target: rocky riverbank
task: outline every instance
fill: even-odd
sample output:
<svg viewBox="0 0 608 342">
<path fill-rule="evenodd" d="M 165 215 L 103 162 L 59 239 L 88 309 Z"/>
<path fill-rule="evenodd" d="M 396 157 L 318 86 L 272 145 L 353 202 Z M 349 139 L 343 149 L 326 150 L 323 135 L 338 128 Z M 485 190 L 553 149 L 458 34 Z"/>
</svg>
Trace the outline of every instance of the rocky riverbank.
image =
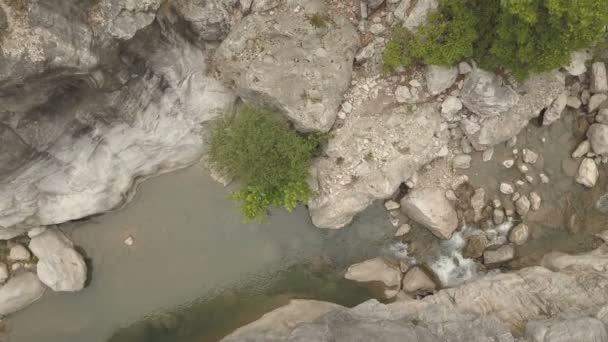
<svg viewBox="0 0 608 342">
<path fill-rule="evenodd" d="M 545 197 L 548 188 L 564 183 L 540 145 L 519 141 L 532 121 L 549 130 L 565 121 L 575 123 L 577 144 L 560 165 L 569 178 L 595 197 L 603 183 L 608 151 L 608 85 L 605 59 L 587 49 L 573 53 L 570 65 L 520 81 L 478 68 L 474 61 L 464 61 L 454 67 L 419 65 L 386 76 L 382 69 L 382 54 L 393 26 L 417 27 L 439 3 L 435 0 L 340 1 L 250 0 L 209 1 L 113 0 L 69 1 L 57 6 L 42 2 L 0 1 L 0 233 L 5 251 L 0 267 L 0 314 L 7 315 L 36 301 L 47 287 L 55 291 L 79 291 L 86 285 L 87 267 L 83 257 L 55 225 L 117 209 L 130 199 L 138 182 L 152 176 L 196 163 L 205 153 L 205 126 L 238 102 L 267 106 L 285 115 L 299 132 L 330 131 L 331 140 L 312 166 L 310 184 L 317 195 L 307 204 L 313 223 L 320 228 L 341 229 L 375 201 L 383 201 L 395 231 L 395 242 L 378 257 L 353 265 L 346 272 L 346 278 L 372 288 L 379 299 L 438 298 L 451 287 L 512 265 L 526 244 L 540 236 L 536 224 L 550 218 L 554 199 Z M 538 267 L 479 280 L 474 286 L 525 276 L 551 281 L 554 274 Z M 588 222 L 568 208 L 565 226 L 575 235 Z M 504 322 L 493 333 L 509 331 L 518 334 L 529 331 L 518 322 Z M 599 213 L 607 213 L 605 195 L 591 199 Z M 489 173 L 490 166 L 496 171 L 491 182 L 479 180 Z M 548 329 L 556 324 L 552 321 L 529 329 Z M 547 146 L 562 142 L 540 139 Z M 318 314 L 336 307 L 324 305 Z M 523 315 L 536 320 L 542 315 Z"/>
</svg>

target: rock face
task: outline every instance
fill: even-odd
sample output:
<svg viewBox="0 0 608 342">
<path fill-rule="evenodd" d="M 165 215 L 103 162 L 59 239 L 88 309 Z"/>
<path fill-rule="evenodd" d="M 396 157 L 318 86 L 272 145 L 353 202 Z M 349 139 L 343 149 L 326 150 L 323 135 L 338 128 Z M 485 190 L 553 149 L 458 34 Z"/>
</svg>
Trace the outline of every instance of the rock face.
<svg viewBox="0 0 608 342">
<path fill-rule="evenodd" d="M 596 251 L 580 256 L 559 255 L 560 262 L 549 269 L 542 267 L 531 267 L 505 274 L 489 275 L 458 287 L 442 290 L 421 300 L 414 300 L 384 304 L 371 300 L 351 309 L 340 308 L 330 311 L 314 320 L 291 325 L 274 339 L 261 340 L 253 322 L 247 333 L 238 335 L 241 341 L 407 341 L 435 342 L 444 341 L 452 342 L 471 341 L 519 341 L 523 342 L 552 341 L 606 341 L 606 323 L 608 316 L 608 272 L 608 246 L 605 245 Z M 545 259 L 554 260 L 555 256 L 548 255 Z"/>
<path fill-rule="evenodd" d="M 218 41 L 224 39 L 230 31 L 232 14 L 237 1 L 233 0 L 224 1 L 222 0 L 192 0 L 186 1 L 182 0 L 180 1 L 175 1 L 171 3 L 180 17 L 188 23 L 191 32 L 194 32 L 197 37 L 204 41 Z"/>
<path fill-rule="evenodd" d="M 473 145 L 477 150 L 483 150 L 502 142 L 506 141 L 515 135 L 528 124 L 529 120 L 539 115 L 541 110 L 552 104 L 558 96 L 564 92 L 565 82 L 564 75 L 557 71 L 534 75 L 517 87 L 508 86 L 503 84 L 498 76 L 479 69 L 477 69 L 467 75 L 461 94 L 461 99 L 465 107 L 477 115 L 471 119 L 462 121 L 463 130 Z"/>
<path fill-rule="evenodd" d="M 438 105 L 425 104 L 420 106 L 415 110 L 408 106 L 401 106 L 389 108 L 375 105 L 364 113 L 353 113 L 348 117 L 343 126 L 334 131 L 334 136 L 329 142 L 324 155 L 314 161 L 312 169 L 312 189 L 319 195 L 308 202 L 312 223 L 321 228 L 340 228 L 348 224 L 357 213 L 363 210 L 376 200 L 389 198 L 398 188 L 400 184 L 408 180 L 420 167 L 447 152 L 447 130 L 441 131 L 441 120 Z"/>
<path fill-rule="evenodd" d="M 83 289 L 87 275 L 87 268 L 82 256 L 73 248 L 72 242 L 68 239 L 57 229 L 47 229 L 45 232 L 31 239 L 29 246 L 33 253 L 38 257 L 37 270 L 38 276 L 43 283 L 55 291 L 78 291 Z"/>
<path fill-rule="evenodd" d="M 284 113 L 300 131 L 328 131 L 334 123 L 343 95 L 350 85 L 353 59 L 359 47 L 359 40 L 355 29 L 348 20 L 342 17 L 335 17 L 326 21 L 326 27 L 315 27 L 309 18 L 310 13 L 288 11 L 275 16 L 271 19 L 261 14 L 253 14 L 246 17 L 230 33 L 217 50 L 215 60 L 224 80 L 228 83 L 234 85 L 236 91 L 246 102 L 269 106 Z M 313 14 L 325 15 L 321 12 Z"/>
<path fill-rule="evenodd" d="M 458 220 L 456 212 L 451 202 L 446 198 L 442 189 L 436 188 L 425 188 L 423 189 L 416 189 L 407 194 L 401 201 L 401 209 L 405 215 L 429 229 L 433 234 L 442 239 L 449 239 L 458 226 Z"/>
<path fill-rule="evenodd" d="M 395 297 L 399 290 L 401 283 L 401 274 L 400 270 L 390 266 L 381 258 L 374 258 L 350 266 L 346 272 L 345 278 L 351 280 L 368 285 L 372 287 L 380 284 L 382 294 L 386 299 Z"/>
<path fill-rule="evenodd" d="M 3 58 L 0 62 L 0 217 L 1 231 L 25 232 L 25 228 L 60 223 L 107 211 L 121 205 L 128 199 L 137 179 L 189 165 L 197 160 L 205 150 L 202 136 L 204 124 L 227 110 L 235 98 L 220 82 L 206 76 L 207 66 L 205 54 L 162 23 L 167 19 L 161 16 L 154 20 L 160 1 L 102 0 L 91 6 L 88 1 L 72 2 L 73 6 L 51 6 L 43 2 L 33 2 L 18 14 L 16 8 L 6 5 L 9 30 L 2 37 Z M 52 47 L 43 41 L 53 41 Z"/>
<path fill-rule="evenodd" d="M 37 300 L 43 295 L 45 288 L 35 274 L 30 272 L 25 272 L 14 276 L 5 284 L 0 287 L 0 315 L 4 316 L 22 309 L 28 306 Z"/>
</svg>

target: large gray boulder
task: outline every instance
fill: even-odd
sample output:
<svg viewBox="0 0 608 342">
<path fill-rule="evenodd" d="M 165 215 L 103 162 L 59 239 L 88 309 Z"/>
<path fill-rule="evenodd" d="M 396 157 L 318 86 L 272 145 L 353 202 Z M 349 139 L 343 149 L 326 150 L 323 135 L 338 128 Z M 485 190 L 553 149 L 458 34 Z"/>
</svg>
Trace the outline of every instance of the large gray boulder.
<svg viewBox="0 0 608 342">
<path fill-rule="evenodd" d="M 478 69 L 470 73 L 465 81 L 461 95 L 461 99 L 465 107 L 477 115 L 472 118 L 462 122 L 462 127 L 470 141 L 477 150 L 483 150 L 502 142 L 506 141 L 519 133 L 529 122 L 533 118 L 539 116 L 542 110 L 550 105 L 565 91 L 565 76 L 559 72 L 555 71 L 532 75 L 522 83 L 514 86 L 501 85 L 498 78 Z"/>
<path fill-rule="evenodd" d="M 317 196 L 309 201 L 308 205 L 313 224 L 322 228 L 340 228 L 351 222 L 354 216 L 369 206 L 375 200 L 388 198 L 421 167 L 436 158 L 445 155 L 448 137 L 447 130 L 441 131 L 441 119 L 439 105 L 425 104 L 415 109 L 408 106 L 397 106 L 377 105 L 371 109 L 349 115 L 343 126 L 335 130 L 323 155 L 314 161 L 311 172 L 312 176 L 311 185 Z"/>
<path fill-rule="evenodd" d="M 29 244 L 29 248 L 39 260 L 37 264 L 37 273 L 40 280 L 46 285 L 55 291 L 78 291 L 83 289 L 87 278 L 87 268 L 83 258 L 73 247 L 73 243 L 61 232 L 57 228 L 48 229 L 43 233 L 32 238 Z"/>
<path fill-rule="evenodd" d="M 353 59 L 359 48 L 359 40 L 356 30 L 347 19 L 340 16 L 324 19 L 321 27 L 314 27 L 310 14 L 303 10 L 296 13 L 291 10 L 279 13 L 270 20 L 268 16 L 261 14 L 253 14 L 246 17 L 230 33 L 217 50 L 215 57 L 215 62 L 226 83 L 232 85 L 245 102 L 269 106 L 285 114 L 299 131 L 328 131 L 333 125 L 344 93 L 350 87 Z M 325 12 L 313 14 L 324 18 Z"/>
<path fill-rule="evenodd" d="M 401 209 L 403 213 L 413 220 L 427 228 L 436 236 L 442 239 L 450 239 L 453 233 L 458 227 L 458 218 L 455 210 L 452 204 L 445 196 L 445 191 L 439 188 L 417 188 L 410 191 L 401 201 Z"/>
<path fill-rule="evenodd" d="M 28 306 L 40 298 L 41 298 L 46 288 L 39 280 L 34 273 L 28 272 L 20 273 L 10 278 L 8 282 L 0 287 L 0 315 L 4 316 L 20 310 Z"/>
<path fill-rule="evenodd" d="M 592 149 L 594 153 L 603 155 L 604 154 L 608 154 L 608 125 L 595 123 L 595 124 L 591 125 L 586 134 L 589 141 Z"/>
<path fill-rule="evenodd" d="M 385 299 L 389 299 L 396 296 L 401 286 L 401 273 L 399 269 L 386 263 L 382 258 L 377 257 L 350 266 L 346 271 L 345 278 L 362 284 L 370 287 L 375 290 L 379 285 L 380 295 Z"/>
<path fill-rule="evenodd" d="M 204 41 L 220 41 L 226 37 L 230 30 L 237 0 L 180 0 L 170 2 L 178 14 L 188 25 L 191 32 L 198 38 Z"/>
</svg>

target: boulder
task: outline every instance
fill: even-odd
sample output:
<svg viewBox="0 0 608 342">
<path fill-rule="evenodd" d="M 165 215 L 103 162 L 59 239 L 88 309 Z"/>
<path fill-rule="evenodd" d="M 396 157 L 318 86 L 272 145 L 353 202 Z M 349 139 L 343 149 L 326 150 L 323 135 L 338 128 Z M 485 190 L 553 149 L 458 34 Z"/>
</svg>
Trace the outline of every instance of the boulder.
<svg viewBox="0 0 608 342">
<path fill-rule="evenodd" d="M 386 299 L 395 297 L 400 288 L 401 280 L 401 274 L 400 270 L 389 265 L 381 258 L 377 257 L 350 266 L 346 271 L 345 278 L 373 288 L 374 287 L 380 286 L 381 294 L 383 294 Z"/>
<path fill-rule="evenodd" d="M 584 158 L 579 167 L 576 179 L 576 182 L 585 186 L 589 188 L 594 187 L 596 183 L 599 176 L 599 172 L 596 164 L 594 160 L 590 158 Z"/>
<path fill-rule="evenodd" d="M 437 95 L 441 93 L 452 86 L 456 80 L 458 76 L 458 69 L 455 67 L 451 67 L 432 65 L 428 65 L 425 72 L 425 78 L 428 90 L 433 95 Z"/>
<path fill-rule="evenodd" d="M 591 71 L 591 81 L 590 88 L 591 92 L 596 93 L 604 93 L 608 92 L 608 81 L 606 67 L 603 62 L 596 62 L 592 64 Z"/>
<path fill-rule="evenodd" d="M 608 99 L 608 95 L 604 94 L 594 94 L 594 95 L 590 97 L 588 104 L 588 111 L 589 113 L 593 113 L 599 109 Z"/>
<path fill-rule="evenodd" d="M 510 245 L 504 245 L 497 249 L 491 250 L 485 250 L 483 254 L 484 260 L 484 264 L 488 265 L 493 264 L 500 263 L 512 260 L 515 254 L 514 248 Z"/>
<path fill-rule="evenodd" d="M 561 93 L 556 100 L 549 106 L 545 112 L 543 118 L 543 125 L 547 126 L 560 119 L 561 115 L 567 104 L 568 98 L 568 93 L 566 92 Z"/>
<path fill-rule="evenodd" d="M 415 1 L 407 0 L 402 0 L 395 10 L 394 13 L 395 17 L 403 22 L 403 26 L 410 30 L 413 30 L 425 22 L 429 14 L 438 8 L 439 4 L 438 0 L 419 0 Z"/>
<path fill-rule="evenodd" d="M 420 189 L 415 189 L 407 194 L 401 201 L 401 210 L 407 216 L 430 230 L 433 234 L 442 239 L 450 239 L 453 232 L 458 228 L 458 220 L 456 212 L 451 202 L 446 198 L 442 189 L 438 188 L 424 188 Z"/>
<path fill-rule="evenodd" d="M 447 154 L 447 130 L 441 132 L 441 118 L 438 106 L 433 104 L 422 104 L 415 109 L 405 106 L 378 105 L 375 101 L 369 108 L 363 105 L 364 110 L 351 113 L 346 119 L 343 125 L 335 130 L 323 155 L 314 161 L 311 171 L 311 187 L 318 195 L 307 203 L 314 226 L 325 228 L 341 228 L 350 222 L 356 214 L 363 210 L 376 200 L 390 198 L 400 185 L 412 177 L 418 169 L 435 158 Z"/>
<path fill-rule="evenodd" d="M 449 96 L 443 101 L 441 109 L 442 113 L 443 114 L 449 116 L 453 115 L 457 113 L 461 110 L 463 106 L 462 103 L 457 97 L 453 96 Z"/>
<path fill-rule="evenodd" d="M 5 316 L 20 310 L 28 306 L 40 298 L 41 298 L 45 290 L 45 286 L 39 280 L 34 273 L 28 272 L 24 272 L 14 276 L 5 284 L 0 287 L 0 315 Z"/>
<path fill-rule="evenodd" d="M 585 140 L 580 143 L 572 154 L 572 158 L 580 158 L 584 156 L 591 150 L 591 146 L 589 140 Z"/>
<path fill-rule="evenodd" d="M 326 27 L 316 27 L 311 23 L 310 14 L 305 12 L 282 11 L 269 20 L 264 14 L 251 14 L 244 18 L 230 33 L 219 47 L 215 55 L 215 62 L 225 82 L 234 86 L 237 93 L 246 103 L 268 106 L 282 113 L 294 123 L 296 129 L 307 132 L 314 131 L 327 131 L 332 127 L 345 92 L 350 86 L 353 61 L 355 54 L 359 49 L 359 40 L 356 30 L 347 19 L 339 16 L 326 20 Z M 325 16 L 324 11 L 315 14 Z"/>
<path fill-rule="evenodd" d="M 594 153 L 599 155 L 608 154 L 608 125 L 600 124 L 591 125 L 586 134 L 586 135 L 589 140 L 592 149 Z"/>
<path fill-rule="evenodd" d="M 472 131 L 463 129 L 476 150 L 484 150 L 499 143 L 504 142 L 517 135 L 529 122 L 533 118 L 538 116 L 542 110 L 552 104 L 557 97 L 565 91 L 565 80 L 564 75 L 556 71 L 532 75 L 527 80 L 513 88 L 501 84 L 497 76 L 478 69 L 467 75 L 461 94 L 461 99 L 465 107 L 479 116 L 478 129 Z"/>
<path fill-rule="evenodd" d="M 525 224 L 521 223 L 516 226 L 512 228 L 509 234 L 509 241 L 515 244 L 516 245 L 522 245 L 526 243 L 530 235 L 529 227 Z"/>
<path fill-rule="evenodd" d="M 608 332 L 606 327 L 600 320 L 590 317 L 575 317 L 569 317 L 541 320 L 536 320 L 528 322 L 525 329 L 526 331 L 525 335 L 526 341 L 535 342 L 555 342 L 570 341 L 585 342 L 608 341 Z"/>
<path fill-rule="evenodd" d="M 11 247 L 9 252 L 8 259 L 12 261 L 28 261 L 31 257 L 31 255 L 29 251 L 24 246 L 20 244 L 17 244 L 12 247 Z"/>
<path fill-rule="evenodd" d="M 43 283 L 55 291 L 78 291 L 83 289 L 87 276 L 87 268 L 83 258 L 73 247 L 72 243 L 62 232 L 55 228 L 48 229 L 43 233 L 31 239 L 29 246 L 30 249 L 39 260 L 37 264 L 37 270 L 38 276 Z"/>
<path fill-rule="evenodd" d="M 478 258 L 482 256 L 484 252 L 486 247 L 489 243 L 489 241 L 485 234 L 476 234 L 471 236 L 467 240 L 467 242 L 463 251 L 463 256 L 466 258 Z M 504 217 L 504 212 L 503 215 Z"/>
<path fill-rule="evenodd" d="M 186 22 L 189 27 L 190 32 L 193 32 L 196 37 L 203 41 L 220 41 L 228 35 L 231 27 L 231 23 L 232 13 L 236 4 L 236 0 L 231 0 L 227 1 L 223 0 L 191 0 L 173 1 L 171 4 L 182 19 Z"/>
<path fill-rule="evenodd" d="M 587 70 L 586 62 L 591 59 L 593 55 L 591 51 L 587 49 L 579 50 L 571 53 L 571 61 L 569 65 L 564 67 L 564 68 L 570 75 L 574 76 L 578 76 L 584 74 Z"/>
<path fill-rule="evenodd" d="M 433 280 L 429 277 L 425 271 L 418 267 L 413 267 L 407 272 L 403 278 L 402 285 L 403 291 L 413 294 L 421 292 L 431 292 L 435 290 L 437 286 Z"/>
<path fill-rule="evenodd" d="M 519 215 L 523 217 L 524 216 L 529 212 L 531 204 L 527 196 L 523 195 L 516 200 L 515 205 L 516 211 Z"/>
</svg>

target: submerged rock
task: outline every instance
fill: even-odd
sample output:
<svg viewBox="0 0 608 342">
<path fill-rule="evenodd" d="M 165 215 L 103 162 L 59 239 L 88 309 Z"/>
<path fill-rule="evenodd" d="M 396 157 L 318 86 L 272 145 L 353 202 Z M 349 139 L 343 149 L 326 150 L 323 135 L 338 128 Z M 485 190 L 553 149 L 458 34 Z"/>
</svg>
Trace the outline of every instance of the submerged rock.
<svg viewBox="0 0 608 342">
<path fill-rule="evenodd" d="M 28 272 L 24 272 L 14 276 L 5 284 L 0 287 L 0 315 L 4 316 L 20 310 L 28 306 L 40 298 L 41 298 L 45 290 L 45 286 L 39 280 L 34 273 Z"/>
<path fill-rule="evenodd" d="M 400 270 L 388 265 L 382 258 L 378 257 L 379 258 L 370 259 L 350 266 L 347 270 L 345 276 L 346 279 L 352 280 L 373 288 L 373 287 L 382 286 L 381 292 L 385 298 L 392 298 L 396 296 L 401 284 L 401 274 Z"/>
<path fill-rule="evenodd" d="M 334 17 L 326 21 L 327 28 L 317 28 L 310 22 L 309 13 L 286 11 L 277 13 L 270 21 L 264 14 L 253 14 L 246 17 L 234 28 L 220 46 L 215 55 L 215 62 L 220 71 L 225 82 L 234 86 L 237 93 L 247 103 L 269 106 L 285 114 L 299 131 L 328 131 L 333 125 L 344 94 L 350 85 L 354 56 L 359 48 L 359 39 L 355 29 L 345 17 Z M 325 12 L 315 13 L 322 16 Z"/>
<path fill-rule="evenodd" d="M 72 242 L 57 229 L 48 229 L 43 233 L 31 239 L 29 247 L 39 260 L 37 264 L 37 272 L 38 276 L 43 283 L 55 291 L 78 291 L 84 288 L 87 275 L 87 268 L 83 258 L 73 247 Z"/>
<path fill-rule="evenodd" d="M 407 194 L 401 201 L 401 209 L 403 213 L 413 220 L 427 228 L 436 236 L 442 239 L 450 239 L 453 232 L 458 228 L 458 218 L 455 210 L 451 202 L 446 198 L 442 189 L 438 188 L 424 188 L 422 189 L 416 189 Z"/>
<path fill-rule="evenodd" d="M 323 228 L 340 228 L 351 222 L 354 216 L 376 200 L 390 198 L 400 185 L 412 177 L 419 168 L 447 151 L 447 134 L 441 134 L 441 119 L 438 105 L 424 104 L 413 110 L 407 106 L 375 108 L 376 112 L 354 113 L 346 119 L 343 126 L 336 129 L 323 155 L 314 161 L 311 172 L 313 177 L 311 186 L 318 196 L 308 201 L 309 211 L 314 225 Z"/>
</svg>

